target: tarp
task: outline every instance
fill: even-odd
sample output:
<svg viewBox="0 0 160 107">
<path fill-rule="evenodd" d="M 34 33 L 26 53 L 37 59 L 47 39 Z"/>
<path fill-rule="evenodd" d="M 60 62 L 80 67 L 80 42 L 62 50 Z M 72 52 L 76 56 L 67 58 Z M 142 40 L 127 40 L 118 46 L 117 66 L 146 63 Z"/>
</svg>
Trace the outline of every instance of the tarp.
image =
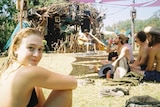
<svg viewBox="0 0 160 107">
<path fill-rule="evenodd" d="M 19 22 L 14 30 L 6 44 L 3 48 L 3 50 L 7 50 L 10 46 L 13 39 L 15 35 L 20 29 L 20 22 Z M 23 21 L 22 24 L 22 28 L 26 28 L 31 26 L 27 23 L 29 22 Z"/>
<path fill-rule="evenodd" d="M 124 0 L 70 0 L 73 1 L 79 2 L 92 3 L 97 3 L 110 2 L 122 1 L 126 1 Z"/>
<path fill-rule="evenodd" d="M 73 0 L 71 1 L 82 2 L 87 2 L 92 3 L 96 1 L 94 0 Z"/>
<path fill-rule="evenodd" d="M 160 0 L 152 0 L 139 3 L 134 2 L 136 3 L 132 3 L 126 4 L 125 2 L 126 1 L 128 0 L 71 0 L 74 1 L 78 2 L 93 3 L 106 3 L 110 2 L 114 3 L 110 5 L 124 6 L 139 7 L 153 7 L 160 6 Z M 121 3 L 117 4 L 113 4 L 116 2 L 121 2 L 119 1 L 124 1 L 124 2 L 125 4 Z"/>
<path fill-rule="evenodd" d="M 160 6 L 160 0 L 156 0 L 156 1 L 148 5 L 145 6 L 147 7 L 151 7 Z"/>
<path fill-rule="evenodd" d="M 113 4 L 111 5 L 124 6 L 137 7 L 142 7 L 142 6 L 146 5 L 152 1 L 147 1 L 149 2 L 137 3 L 125 4 Z"/>
<path fill-rule="evenodd" d="M 101 0 L 102 4 L 104 2 L 112 2 L 123 1 L 127 1 L 125 0 Z"/>
</svg>

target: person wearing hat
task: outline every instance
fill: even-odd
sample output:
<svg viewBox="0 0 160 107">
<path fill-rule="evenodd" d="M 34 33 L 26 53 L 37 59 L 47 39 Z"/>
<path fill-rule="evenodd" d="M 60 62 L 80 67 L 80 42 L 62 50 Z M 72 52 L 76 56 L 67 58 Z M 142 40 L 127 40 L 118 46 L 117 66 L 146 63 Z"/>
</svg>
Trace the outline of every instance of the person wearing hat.
<svg viewBox="0 0 160 107">
<path fill-rule="evenodd" d="M 149 81 L 160 82 L 160 28 L 158 28 L 149 26 L 145 28 L 144 31 L 147 35 L 148 44 L 150 48 L 149 49 L 149 56 L 146 69 L 144 70 L 132 70 L 132 71 L 137 73 L 143 76 L 143 80 L 145 81 Z"/>
<path fill-rule="evenodd" d="M 93 46 L 94 52 L 95 53 L 97 53 L 96 49 L 96 45 L 93 41 L 93 40 L 90 35 L 88 29 L 84 29 L 83 33 L 78 37 L 78 44 L 86 46 L 86 53 L 89 53 L 89 46 Z"/>
<path fill-rule="evenodd" d="M 114 78 L 121 78 L 126 74 L 128 74 L 126 73 L 130 70 L 129 66 L 130 65 L 128 64 L 133 62 L 133 55 L 131 46 L 129 46 L 128 41 L 129 38 L 127 37 L 123 34 L 118 34 L 120 35 L 117 35 L 115 42 L 116 44 L 117 42 L 118 47 L 117 49 L 118 57 L 112 64 L 114 67 L 113 72 L 114 70 Z"/>
<path fill-rule="evenodd" d="M 107 60 L 103 60 L 101 61 L 102 65 L 105 65 L 101 67 L 105 68 L 103 67 L 106 66 L 107 68 L 108 64 L 111 64 L 113 66 L 112 71 L 114 80 L 116 78 L 122 78 L 129 70 L 129 65 L 128 65 L 131 61 L 132 63 L 133 57 L 132 59 L 131 51 L 128 45 L 127 46 L 128 36 L 127 38 L 124 34 L 120 34 L 116 36 L 114 40 L 115 45 L 117 45 L 113 50 L 111 47 L 111 43 L 109 43 L 109 45 L 107 47 L 107 51 L 108 53 L 111 52 L 115 51 L 115 49 L 118 55 L 118 57 L 112 62 L 111 62 Z M 101 76 L 101 72 L 102 73 L 104 72 L 100 69 L 98 72 Z"/>
</svg>

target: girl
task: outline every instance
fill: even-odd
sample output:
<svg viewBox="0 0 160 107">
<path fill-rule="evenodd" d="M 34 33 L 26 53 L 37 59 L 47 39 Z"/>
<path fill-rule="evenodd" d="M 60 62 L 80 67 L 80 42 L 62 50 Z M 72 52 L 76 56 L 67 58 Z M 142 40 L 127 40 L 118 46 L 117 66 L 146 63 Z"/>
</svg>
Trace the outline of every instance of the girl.
<svg viewBox="0 0 160 107">
<path fill-rule="evenodd" d="M 42 56 L 43 48 L 43 37 L 39 31 L 33 28 L 24 28 L 17 33 L 10 47 L 8 55 L 7 60 L 3 65 L 1 68 L 0 75 L 0 107 L 52 107 L 71 107 L 72 105 L 72 90 L 76 88 L 77 86 L 77 80 L 73 77 L 60 74 L 53 72 L 41 67 L 37 66 Z M 50 94 L 46 101 L 41 88 L 41 87 L 44 88 L 53 89 Z"/>
</svg>

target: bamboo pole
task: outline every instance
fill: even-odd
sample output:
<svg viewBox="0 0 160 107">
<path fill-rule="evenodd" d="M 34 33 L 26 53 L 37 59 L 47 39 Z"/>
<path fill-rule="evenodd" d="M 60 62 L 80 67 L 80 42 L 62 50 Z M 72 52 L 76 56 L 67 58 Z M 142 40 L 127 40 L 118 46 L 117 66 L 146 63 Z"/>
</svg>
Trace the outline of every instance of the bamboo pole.
<svg viewBox="0 0 160 107">
<path fill-rule="evenodd" d="M 90 36 L 91 36 L 99 43 L 103 45 L 103 46 L 107 46 L 105 44 L 93 35 L 90 33 L 89 32 Z"/>
</svg>

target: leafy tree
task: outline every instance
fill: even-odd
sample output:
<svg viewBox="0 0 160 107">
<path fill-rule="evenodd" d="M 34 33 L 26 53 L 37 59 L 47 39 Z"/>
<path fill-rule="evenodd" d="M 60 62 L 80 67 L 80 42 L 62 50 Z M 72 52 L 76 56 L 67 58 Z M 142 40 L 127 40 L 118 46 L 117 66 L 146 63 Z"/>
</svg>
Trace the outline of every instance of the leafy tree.
<svg viewBox="0 0 160 107">
<path fill-rule="evenodd" d="M 15 2 L 14 4 L 13 0 L 1 0 L 0 3 L 0 49 L 2 52 L 3 48 L 3 47 L 10 36 L 16 25 L 16 24 L 14 20 L 14 16 L 17 11 L 15 6 Z"/>
<path fill-rule="evenodd" d="M 155 11 L 152 17 L 157 18 L 159 18 L 160 20 L 160 10 L 156 10 L 158 11 Z"/>
<path fill-rule="evenodd" d="M 15 1 L 17 0 L 0 0 L 0 52 L 3 51 L 4 51 L 3 48 L 13 31 L 17 24 L 17 20 L 14 20 L 18 18 L 15 18 L 18 12 L 18 10 L 16 10 L 16 5 Z M 42 7 L 50 5 L 54 3 L 61 3 L 65 1 L 63 0 L 27 0 L 28 4 L 27 6 L 28 8 L 35 7 Z M 37 3 L 37 5 L 34 5 L 34 3 Z"/>
</svg>

